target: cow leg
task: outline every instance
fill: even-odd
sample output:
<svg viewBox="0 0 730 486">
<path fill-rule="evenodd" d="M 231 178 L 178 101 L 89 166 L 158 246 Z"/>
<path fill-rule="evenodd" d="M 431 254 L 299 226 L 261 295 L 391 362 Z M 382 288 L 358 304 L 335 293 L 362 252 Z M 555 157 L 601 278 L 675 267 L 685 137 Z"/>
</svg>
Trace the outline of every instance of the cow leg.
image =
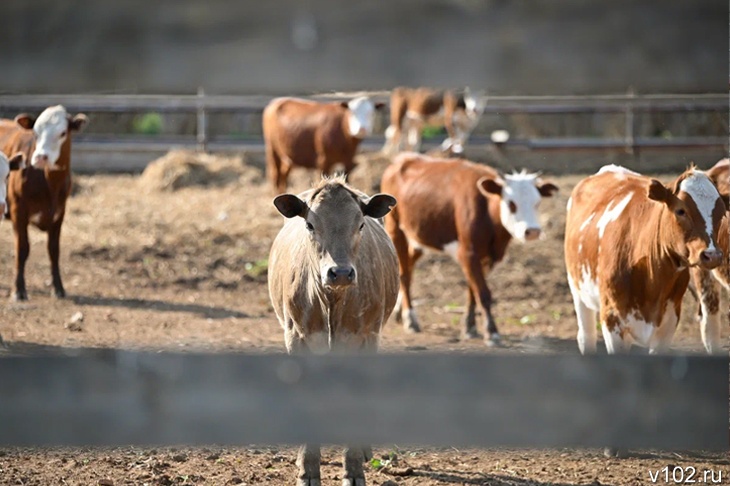
<svg viewBox="0 0 730 486">
<path fill-rule="evenodd" d="M 282 194 L 286 193 L 288 182 L 288 176 L 294 164 L 289 161 L 283 161 L 280 167 L 279 171 L 277 185 L 278 189 L 278 194 Z"/>
<path fill-rule="evenodd" d="M 298 475 L 297 486 L 321 486 L 320 465 L 320 449 L 319 445 L 310 444 L 302 445 L 299 451 L 296 463 L 298 470 Z"/>
<path fill-rule="evenodd" d="M 468 287 L 467 292 L 468 293 L 467 300 L 467 307 L 463 319 L 462 325 L 463 339 L 474 339 L 479 337 L 479 335 L 476 326 L 476 300 L 475 295 L 471 287 Z"/>
<path fill-rule="evenodd" d="M 605 307 L 601 307 L 601 328 L 608 354 L 620 354 L 627 353 L 630 349 L 630 344 L 621 337 L 619 330 L 622 323 L 617 317 L 615 313 L 611 311 L 607 311 Z M 626 457 L 628 453 L 627 450 L 614 447 L 606 447 L 604 450 L 604 456 L 611 458 L 617 458 Z"/>
<path fill-rule="evenodd" d="M 54 291 L 54 296 L 58 298 L 64 298 L 66 294 L 62 282 L 59 265 L 60 241 L 60 236 L 63 219 L 63 217 L 51 224 L 48 234 L 47 248 L 51 265 L 52 280 Z"/>
<path fill-rule="evenodd" d="M 420 332 L 420 327 L 412 306 L 410 291 L 411 278 L 414 264 L 418 257 L 412 258 L 411 250 L 407 238 L 399 226 L 397 220 L 397 216 L 391 213 L 385 217 L 385 227 L 393 242 L 398 257 L 399 267 L 400 288 L 397 302 L 394 311 L 396 322 L 403 322 L 404 330 L 410 333 L 415 333 Z"/>
<path fill-rule="evenodd" d="M 572 278 L 568 279 L 576 314 L 578 326 L 577 341 L 579 349 L 582 355 L 596 353 L 597 347 L 597 331 L 596 327 L 597 321 L 597 314 L 594 310 L 587 307 L 580 297 L 578 289 L 574 285 Z"/>
<path fill-rule="evenodd" d="M 655 354 L 667 351 L 669 349 L 676 331 L 679 318 L 679 310 L 670 308 L 665 311 L 659 326 L 654 332 L 650 340 L 649 347 L 649 354 Z"/>
<path fill-rule="evenodd" d="M 421 136 L 422 124 L 412 120 L 409 124 L 408 133 L 408 141 L 409 149 L 416 152 L 420 151 L 421 145 Z"/>
<path fill-rule="evenodd" d="M 385 131 L 385 137 L 386 141 L 382 149 L 382 153 L 389 156 L 395 155 L 400 147 L 401 135 L 400 127 L 393 125 L 389 125 Z"/>
<path fill-rule="evenodd" d="M 281 159 L 273 147 L 270 143 L 266 143 L 266 172 L 275 194 L 282 194 L 280 183 L 280 177 Z"/>
<path fill-rule="evenodd" d="M 28 299 L 24 275 L 25 267 L 30 251 L 30 247 L 28 237 L 28 233 L 27 220 L 16 222 L 20 218 L 16 217 L 12 219 L 15 235 L 15 266 L 16 276 L 13 294 L 11 296 L 12 300 L 17 301 L 23 301 Z"/>
<path fill-rule="evenodd" d="M 363 467 L 363 462 L 365 462 L 365 456 L 363 447 L 359 446 L 349 446 L 345 449 L 343 459 L 344 473 L 343 475 L 342 486 L 366 486 L 365 477 Z"/>
<path fill-rule="evenodd" d="M 467 280 L 472 293 L 478 298 L 485 315 L 485 343 L 489 346 L 500 345 L 501 339 L 491 311 L 492 299 L 492 295 L 490 290 L 487 285 L 482 265 L 480 260 L 472 250 L 466 250 L 465 247 L 460 246 L 458 251 L 457 258 L 460 263 Z"/>
<path fill-rule="evenodd" d="M 719 285 L 712 276 L 711 272 L 700 268 L 694 267 L 691 272 L 699 298 L 700 308 L 700 316 L 701 320 L 700 327 L 702 340 L 706 350 L 710 355 L 721 350 L 721 337 L 720 333 L 721 321 L 719 311 L 719 302 L 720 292 Z"/>
</svg>

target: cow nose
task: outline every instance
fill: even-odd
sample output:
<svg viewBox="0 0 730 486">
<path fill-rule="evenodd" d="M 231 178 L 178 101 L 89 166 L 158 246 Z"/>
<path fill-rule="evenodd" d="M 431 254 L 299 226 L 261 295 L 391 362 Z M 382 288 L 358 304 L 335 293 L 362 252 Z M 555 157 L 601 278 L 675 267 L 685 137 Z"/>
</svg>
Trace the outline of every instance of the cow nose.
<svg viewBox="0 0 730 486">
<path fill-rule="evenodd" d="M 720 265 L 722 262 L 723 255 L 722 251 L 716 249 L 712 250 L 707 250 L 701 251 L 700 256 L 700 262 L 703 267 L 709 269 L 713 269 Z"/>
<path fill-rule="evenodd" d="M 354 268 L 350 266 L 333 266 L 328 269 L 327 274 L 327 284 L 331 286 L 344 286 L 352 284 L 354 282 L 356 273 Z"/>
<path fill-rule="evenodd" d="M 33 160 L 33 161 L 32 165 L 36 167 L 43 168 L 48 164 L 48 155 L 44 154 L 36 154 Z"/>
<path fill-rule="evenodd" d="M 525 230 L 525 239 L 528 241 L 532 241 L 536 240 L 540 237 L 541 231 L 539 228 L 529 228 Z"/>
</svg>

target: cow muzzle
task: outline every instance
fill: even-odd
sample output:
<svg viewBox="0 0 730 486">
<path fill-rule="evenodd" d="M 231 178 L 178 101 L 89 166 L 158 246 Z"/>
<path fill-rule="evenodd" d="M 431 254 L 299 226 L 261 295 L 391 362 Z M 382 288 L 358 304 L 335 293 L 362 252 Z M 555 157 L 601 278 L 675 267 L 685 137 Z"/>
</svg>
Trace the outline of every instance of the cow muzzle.
<svg viewBox="0 0 730 486">
<path fill-rule="evenodd" d="M 710 270 L 715 268 L 719 266 L 722 262 L 723 256 L 723 252 L 719 250 L 715 249 L 701 251 L 699 257 L 699 262 L 700 266 L 706 269 Z"/>
<path fill-rule="evenodd" d="M 49 158 L 47 154 L 39 153 L 34 155 L 32 161 L 32 166 L 36 168 L 43 169 L 47 167 L 49 163 Z"/>
<path fill-rule="evenodd" d="M 324 281 L 325 285 L 331 287 L 345 287 L 354 284 L 356 280 L 356 272 L 354 267 L 350 266 L 333 266 L 327 269 Z"/>
<path fill-rule="evenodd" d="M 541 229 L 539 228 L 527 228 L 525 231 L 525 240 L 528 241 L 534 241 L 539 239 L 541 234 Z"/>
</svg>

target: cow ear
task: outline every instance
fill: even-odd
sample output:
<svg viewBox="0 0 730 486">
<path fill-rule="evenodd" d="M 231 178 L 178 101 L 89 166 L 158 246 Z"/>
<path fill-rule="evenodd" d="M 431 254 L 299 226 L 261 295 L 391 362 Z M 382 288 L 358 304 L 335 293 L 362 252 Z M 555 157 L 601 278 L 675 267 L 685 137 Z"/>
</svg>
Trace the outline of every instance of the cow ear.
<svg viewBox="0 0 730 486">
<path fill-rule="evenodd" d="M 84 114 L 79 113 L 69 120 L 69 130 L 77 132 L 81 132 L 88 122 L 88 117 Z"/>
<path fill-rule="evenodd" d="M 26 113 L 22 113 L 17 115 L 14 119 L 15 123 L 26 129 L 32 129 L 36 120 Z"/>
<path fill-rule="evenodd" d="M 651 179 L 648 185 L 647 194 L 650 199 L 655 201 L 662 202 L 666 203 L 670 201 L 673 195 L 671 190 L 664 185 L 659 181 L 655 179 Z"/>
<path fill-rule="evenodd" d="M 374 104 L 374 108 L 377 110 L 382 110 L 387 105 L 383 102 L 378 102 Z"/>
<path fill-rule="evenodd" d="M 548 182 L 539 185 L 537 188 L 539 192 L 542 197 L 551 197 L 554 193 L 558 191 L 559 189 L 555 184 Z"/>
<path fill-rule="evenodd" d="M 9 170 L 11 171 L 16 170 L 20 170 L 25 168 L 25 155 L 21 152 L 17 153 L 9 159 Z"/>
<path fill-rule="evenodd" d="M 276 197 L 273 202 L 278 211 L 287 218 L 292 218 L 298 216 L 304 217 L 306 213 L 307 207 L 306 203 L 296 196 L 289 194 L 284 194 Z"/>
<path fill-rule="evenodd" d="M 485 177 L 481 177 L 477 182 L 477 187 L 480 192 L 485 196 L 492 194 L 497 195 L 501 195 L 503 186 L 496 180 L 491 178 Z"/>
<path fill-rule="evenodd" d="M 393 196 L 386 194 L 376 194 L 366 201 L 361 203 L 362 210 L 364 215 L 376 219 L 381 218 L 388 214 L 396 204 L 396 200 Z"/>
</svg>

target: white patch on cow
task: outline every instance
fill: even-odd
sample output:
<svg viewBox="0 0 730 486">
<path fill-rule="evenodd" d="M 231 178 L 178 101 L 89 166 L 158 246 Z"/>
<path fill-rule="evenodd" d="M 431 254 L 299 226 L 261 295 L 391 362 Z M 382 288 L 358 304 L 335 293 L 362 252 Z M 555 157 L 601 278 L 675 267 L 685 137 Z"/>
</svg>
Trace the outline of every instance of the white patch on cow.
<svg viewBox="0 0 730 486">
<path fill-rule="evenodd" d="M 712 213 L 720 196 L 715 186 L 707 176 L 703 172 L 695 170 L 680 183 L 679 190 L 687 193 L 693 200 L 705 223 L 705 229 L 710 239 L 709 250 L 716 250 L 712 235 L 716 232 L 713 224 Z"/>
<path fill-rule="evenodd" d="M 630 343 L 623 339 L 620 333 L 620 326 L 616 326 L 613 330 L 609 330 L 603 321 L 601 325 L 602 332 L 605 344 L 608 354 L 615 354 L 628 351 L 630 348 Z"/>
<path fill-rule="evenodd" d="M 597 173 L 597 174 L 609 173 L 613 173 L 619 175 L 629 175 L 640 176 L 640 174 L 636 172 L 621 166 L 612 164 L 601 167 Z"/>
<path fill-rule="evenodd" d="M 620 201 L 614 206 L 612 200 L 609 204 L 601 217 L 598 221 L 596 225 L 599 231 L 599 238 L 602 238 L 606 228 L 609 223 L 618 219 L 632 198 L 634 194 L 630 192 Z"/>
<path fill-rule="evenodd" d="M 578 247 L 578 253 L 581 254 L 582 252 L 583 246 L 582 241 L 580 241 Z"/>
<path fill-rule="evenodd" d="M 586 227 L 590 224 L 591 220 L 594 218 L 595 214 L 596 213 L 592 213 L 581 225 L 579 228 L 579 231 L 582 232 L 584 231 Z"/>
<path fill-rule="evenodd" d="M 648 345 L 650 354 L 654 354 L 669 350 L 672 341 L 677 328 L 678 316 L 671 301 L 667 301 L 665 307 L 659 326 L 654 328 L 654 332 Z"/>
<path fill-rule="evenodd" d="M 472 121 L 474 125 L 483 112 L 486 106 L 486 97 L 481 93 L 474 94 L 468 91 L 466 91 L 464 95 L 465 110 L 467 115 Z"/>
<path fill-rule="evenodd" d="M 6 157 L 4 153 L 0 152 L 0 220 L 1 222 L 4 218 L 5 211 L 7 207 L 7 203 L 6 199 L 7 195 L 7 179 L 10 171 L 9 162 L 8 158 Z"/>
<path fill-rule="evenodd" d="M 655 330 L 653 323 L 645 321 L 638 310 L 633 310 L 632 312 L 628 313 L 625 319 L 621 322 L 620 326 L 624 331 L 629 333 L 633 341 L 637 344 L 643 347 L 648 347 Z"/>
<path fill-rule="evenodd" d="M 538 174 L 530 174 L 524 171 L 522 172 L 504 176 L 500 206 L 500 213 L 501 223 L 514 238 L 521 242 L 526 242 L 526 230 L 531 229 L 541 230 L 537 208 L 541 200 L 541 196 L 536 186 Z M 514 203 L 517 209 L 514 214 L 510 209 L 509 201 Z"/>
<path fill-rule="evenodd" d="M 566 206 L 566 211 L 570 211 L 572 207 L 572 195 L 568 200 Z"/>
<path fill-rule="evenodd" d="M 353 137 L 362 138 L 372 133 L 373 129 L 375 108 L 373 102 L 367 97 L 357 97 L 348 102 L 348 107 L 349 111 L 348 122 L 350 133 Z"/>
<path fill-rule="evenodd" d="M 451 256 L 454 260 L 457 260 L 458 247 L 459 245 L 458 240 L 457 240 L 444 245 L 443 247 L 443 251 L 447 254 Z"/>
<path fill-rule="evenodd" d="M 581 266 L 581 279 L 577 288 L 580 299 L 588 308 L 596 312 L 600 310 L 600 296 L 598 279 L 591 275 L 590 269 L 586 266 Z"/>
<path fill-rule="evenodd" d="M 68 116 L 65 108 L 61 105 L 46 108 L 39 116 L 35 122 L 33 127 L 36 137 L 36 146 L 31 158 L 31 164 L 35 167 L 44 164 L 43 158 L 47 157 L 48 165 L 53 166 L 57 161 L 60 155 L 61 146 L 68 136 Z"/>
</svg>

